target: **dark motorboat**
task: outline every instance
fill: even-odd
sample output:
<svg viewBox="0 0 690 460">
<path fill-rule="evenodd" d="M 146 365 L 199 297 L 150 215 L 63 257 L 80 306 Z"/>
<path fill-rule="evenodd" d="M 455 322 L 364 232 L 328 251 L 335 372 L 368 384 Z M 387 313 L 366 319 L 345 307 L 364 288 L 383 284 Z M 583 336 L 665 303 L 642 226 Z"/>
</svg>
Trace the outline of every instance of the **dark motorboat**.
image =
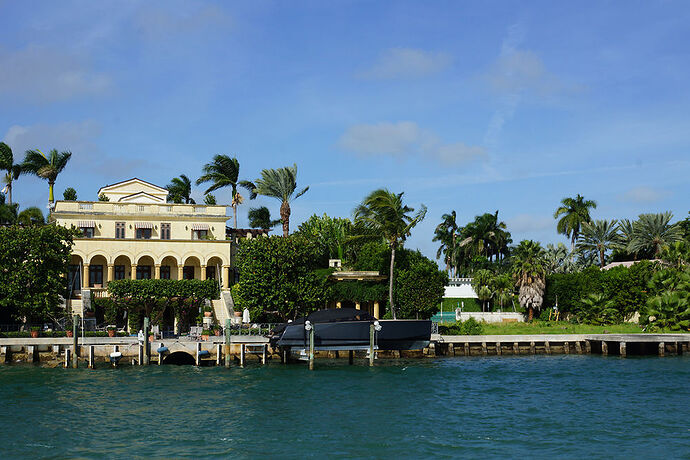
<svg viewBox="0 0 690 460">
<path fill-rule="evenodd" d="M 422 349 L 429 345 L 431 333 L 431 320 L 378 320 L 371 315 L 361 310 L 344 308 L 317 311 L 294 321 L 277 326 L 272 332 L 270 337 L 272 346 L 305 349 L 309 347 L 309 331 L 304 327 L 307 320 L 314 329 L 314 343 L 316 349 L 345 350 L 369 348 L 370 343 L 370 328 L 372 324 L 378 323 L 374 339 L 376 348 L 380 350 L 407 350 Z"/>
</svg>

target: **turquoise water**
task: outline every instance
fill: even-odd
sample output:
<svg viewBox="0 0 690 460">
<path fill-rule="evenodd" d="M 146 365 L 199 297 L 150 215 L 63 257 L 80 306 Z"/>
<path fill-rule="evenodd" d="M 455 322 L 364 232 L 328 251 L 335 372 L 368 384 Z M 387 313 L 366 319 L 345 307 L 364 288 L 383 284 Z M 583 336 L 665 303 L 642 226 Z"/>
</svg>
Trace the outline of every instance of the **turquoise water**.
<svg viewBox="0 0 690 460">
<path fill-rule="evenodd" d="M 553 356 L 451 358 L 379 361 L 373 369 L 361 363 L 349 367 L 346 362 L 319 360 L 313 373 L 301 364 L 226 369 L 183 366 L 124 367 L 119 369 L 52 369 L 23 365 L 0 366 L 0 458 L 260 458 L 458 458 L 690 458 L 690 357 L 629 358 L 565 355 Z"/>
</svg>

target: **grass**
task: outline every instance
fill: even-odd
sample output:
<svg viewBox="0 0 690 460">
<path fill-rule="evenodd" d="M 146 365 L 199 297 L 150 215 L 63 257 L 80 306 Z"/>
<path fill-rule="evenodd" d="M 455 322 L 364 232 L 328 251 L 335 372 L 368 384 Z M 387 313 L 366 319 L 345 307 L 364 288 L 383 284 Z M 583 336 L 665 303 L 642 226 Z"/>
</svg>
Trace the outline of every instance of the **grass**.
<svg viewBox="0 0 690 460">
<path fill-rule="evenodd" d="M 531 323 L 483 323 L 483 335 L 511 335 L 534 334 L 591 334 L 614 333 L 642 333 L 642 327 L 635 323 L 626 323 L 602 326 L 600 325 L 575 324 L 562 321 L 554 322 L 535 321 Z"/>
</svg>

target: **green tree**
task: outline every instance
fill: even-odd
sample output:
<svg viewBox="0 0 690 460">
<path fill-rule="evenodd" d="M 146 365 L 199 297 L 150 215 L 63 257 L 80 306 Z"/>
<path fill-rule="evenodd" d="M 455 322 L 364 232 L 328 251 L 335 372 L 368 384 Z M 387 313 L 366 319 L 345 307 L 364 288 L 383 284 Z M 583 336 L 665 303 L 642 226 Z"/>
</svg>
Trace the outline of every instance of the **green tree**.
<svg viewBox="0 0 690 460">
<path fill-rule="evenodd" d="M 56 180 L 60 173 L 64 170 L 72 155 L 72 153 L 68 151 L 59 152 L 55 149 L 50 150 L 48 157 L 39 150 L 27 150 L 21 168 L 22 172 L 27 172 L 35 175 L 40 178 L 47 180 L 49 185 L 49 202 L 54 203 L 54 195 L 53 191 Z"/>
<path fill-rule="evenodd" d="M 397 273 L 395 282 L 396 286 L 396 304 L 401 318 L 429 318 L 438 311 L 444 295 L 444 287 L 448 281 L 448 274 L 439 270 L 435 262 L 426 258 L 417 250 L 408 255 L 409 262 L 405 268 L 400 268 Z"/>
<path fill-rule="evenodd" d="M 272 220 L 271 217 L 270 211 L 266 206 L 262 206 L 257 208 L 250 208 L 248 215 L 250 227 L 253 228 L 268 229 L 272 228 L 280 223 L 280 220 Z"/>
<path fill-rule="evenodd" d="M 20 164 L 15 164 L 12 150 L 8 145 L 3 142 L 0 142 L 0 170 L 4 171 L 3 183 L 5 184 L 5 188 L 2 193 L 7 193 L 9 204 L 12 205 L 12 190 L 13 182 L 18 179 L 22 172 L 22 168 Z"/>
<path fill-rule="evenodd" d="M 655 273 L 649 283 L 649 289 L 656 294 L 648 299 L 645 307 L 640 313 L 640 322 L 647 325 L 652 330 L 664 329 L 679 330 L 690 330 L 690 273 L 684 270 L 666 269 Z"/>
<path fill-rule="evenodd" d="M 239 179 L 240 164 L 236 157 L 231 158 L 226 155 L 215 155 L 211 163 L 207 163 L 202 169 L 203 175 L 197 179 L 196 184 L 208 183 L 212 184 L 203 192 L 207 194 L 213 191 L 228 187 L 231 187 L 231 205 L 233 209 L 233 220 L 234 228 L 237 229 L 237 207 L 242 204 L 244 199 L 239 193 L 237 189 L 238 186 L 244 187 L 250 191 L 250 199 L 256 198 L 255 186 L 251 182 Z"/>
<path fill-rule="evenodd" d="M 108 196 L 103 193 L 101 193 L 98 197 L 98 201 L 101 202 L 108 202 L 110 201 L 108 197 Z"/>
<path fill-rule="evenodd" d="M 77 199 L 77 193 L 75 189 L 71 187 L 67 187 L 63 192 L 63 200 L 66 201 L 76 201 Z"/>
<path fill-rule="evenodd" d="M 0 224 L 5 225 L 11 225 L 16 223 L 18 211 L 18 204 L 5 204 L 5 195 L 0 192 Z"/>
<path fill-rule="evenodd" d="M 599 257 L 601 269 L 605 266 L 605 255 L 608 250 L 620 247 L 623 241 L 621 236 L 618 232 L 618 223 L 616 219 L 610 221 L 606 220 L 597 220 L 592 223 L 587 222 L 583 223 L 579 237 L 577 246 L 579 250 L 583 250 L 596 251 Z"/>
<path fill-rule="evenodd" d="M 619 323 L 621 319 L 619 312 L 614 306 L 614 302 L 605 298 L 601 293 L 591 293 L 581 300 L 581 307 L 577 314 L 578 320 L 582 323 L 587 324 L 602 325 Z"/>
<path fill-rule="evenodd" d="M 492 298 L 494 293 L 492 288 L 494 276 L 493 271 L 486 269 L 480 269 L 473 272 L 472 282 L 472 286 L 478 298 L 482 303 L 482 311 L 489 311 L 487 304 Z"/>
<path fill-rule="evenodd" d="M 433 241 L 441 243 L 437 251 L 436 258 L 440 259 L 442 255 L 446 266 L 446 270 L 449 276 L 457 276 L 455 268 L 455 263 L 457 255 L 457 246 L 456 242 L 457 238 L 458 226 L 456 222 L 456 211 L 454 210 L 449 214 L 443 214 L 441 223 L 435 229 Z"/>
<path fill-rule="evenodd" d="M 512 271 L 516 286 L 519 290 L 519 299 L 520 305 L 528 311 L 528 319 L 530 322 L 533 318 L 534 310 L 538 310 L 542 307 L 545 287 L 545 279 L 546 273 L 544 259 L 544 251 L 539 243 L 529 240 L 523 240 L 514 250 L 512 256 Z"/>
<path fill-rule="evenodd" d="M 690 265 L 690 242 L 685 240 L 681 241 L 677 241 L 664 249 L 661 255 L 662 260 L 673 267 L 680 270 L 685 266 Z"/>
<path fill-rule="evenodd" d="M 512 243 L 511 235 L 506 229 L 506 224 L 498 220 L 498 210 L 494 214 L 486 213 L 475 217 L 474 221 L 469 223 L 462 229 L 461 234 L 462 239 L 459 245 L 466 248 L 470 257 L 481 256 L 485 256 L 491 261 L 495 255 L 496 260 L 500 260 L 501 256 L 506 254 L 508 244 Z"/>
<path fill-rule="evenodd" d="M 172 182 L 165 187 L 169 192 L 167 201 L 170 202 L 179 204 L 183 203 L 188 204 L 195 204 L 195 200 L 191 198 L 191 180 L 185 175 L 183 174 L 170 180 Z"/>
<path fill-rule="evenodd" d="M 630 252 L 637 252 L 648 251 L 653 252 L 654 257 L 659 257 L 663 249 L 674 243 L 683 239 L 683 231 L 680 225 L 676 224 L 670 224 L 673 214 L 669 212 L 653 214 L 641 214 L 634 228 L 633 237 L 629 247 Z"/>
<path fill-rule="evenodd" d="M 291 212 L 290 203 L 301 196 L 309 190 L 308 186 L 296 193 L 297 185 L 296 181 L 297 169 L 297 165 L 295 164 L 291 167 L 285 167 L 277 169 L 264 169 L 261 173 L 261 177 L 255 181 L 254 194 L 275 198 L 281 201 L 280 212 L 281 220 L 283 228 L 283 236 L 287 237 L 289 233 L 289 223 Z"/>
<path fill-rule="evenodd" d="M 390 265 L 389 294 L 390 310 L 394 320 L 396 316 L 393 293 L 394 268 L 395 264 L 395 252 L 398 247 L 403 245 L 405 240 L 411 233 L 412 228 L 422 221 L 426 213 L 426 207 L 422 204 L 419 211 L 413 215 L 414 209 L 403 204 L 403 192 L 395 194 L 385 189 L 378 189 L 369 194 L 354 211 L 354 218 L 355 222 L 382 236 L 387 242 L 391 250 Z"/>
<path fill-rule="evenodd" d="M 571 253 L 573 253 L 575 248 L 575 244 L 578 238 L 582 224 L 586 222 L 591 222 L 590 209 L 596 209 L 597 203 L 592 200 L 586 200 L 578 193 L 575 198 L 567 197 L 561 200 L 561 206 L 554 212 L 554 218 L 557 219 L 562 216 L 557 224 L 557 230 L 559 234 L 563 234 L 571 239 Z"/>
<path fill-rule="evenodd" d="M 352 225 L 350 220 L 346 218 L 332 218 L 325 214 L 322 216 L 313 215 L 298 227 L 298 232 L 306 238 L 310 240 L 315 241 L 323 248 L 325 256 L 330 258 L 345 259 L 345 247 L 347 243 L 350 229 Z"/>
<path fill-rule="evenodd" d="M 211 194 L 206 194 L 204 198 L 204 203 L 207 205 L 217 205 L 217 201 L 215 195 Z"/>
<path fill-rule="evenodd" d="M 39 225 L 45 225 L 45 219 L 42 212 L 40 208 L 36 207 L 30 207 L 18 213 L 17 219 L 17 223 L 24 226 Z"/>
</svg>

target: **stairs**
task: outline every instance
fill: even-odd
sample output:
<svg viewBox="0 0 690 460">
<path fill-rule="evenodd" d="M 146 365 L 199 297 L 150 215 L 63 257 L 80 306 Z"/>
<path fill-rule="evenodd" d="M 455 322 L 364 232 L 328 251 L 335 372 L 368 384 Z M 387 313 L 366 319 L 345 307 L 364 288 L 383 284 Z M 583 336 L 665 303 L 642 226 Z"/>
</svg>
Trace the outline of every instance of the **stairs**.
<svg viewBox="0 0 690 460">
<path fill-rule="evenodd" d="M 233 319 L 234 303 L 230 291 L 221 291 L 220 295 L 220 299 L 216 300 L 212 300 L 212 304 L 215 316 L 218 321 L 221 325 L 224 325 L 227 319 Z"/>
</svg>

